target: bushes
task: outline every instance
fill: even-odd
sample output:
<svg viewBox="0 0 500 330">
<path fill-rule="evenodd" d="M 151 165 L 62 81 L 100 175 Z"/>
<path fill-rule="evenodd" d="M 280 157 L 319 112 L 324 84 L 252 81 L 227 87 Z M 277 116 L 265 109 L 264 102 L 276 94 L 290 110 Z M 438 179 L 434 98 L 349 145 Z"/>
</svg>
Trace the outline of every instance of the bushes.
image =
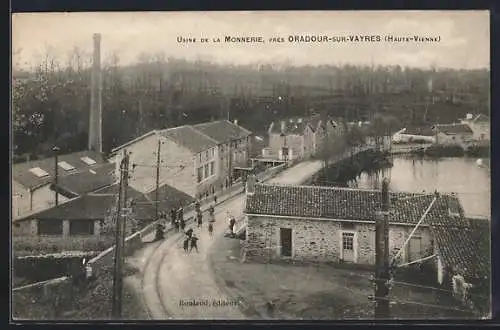
<svg viewBox="0 0 500 330">
<path fill-rule="evenodd" d="M 67 237 L 69 238 L 55 237 L 29 236 L 23 236 L 13 237 L 12 243 L 14 256 L 39 255 L 53 253 L 57 253 L 65 251 L 102 251 L 110 247 L 114 244 L 114 236 L 110 235 L 100 235 L 102 236 L 80 237 Z"/>
<path fill-rule="evenodd" d="M 98 255 L 99 251 L 93 251 L 95 252 L 70 254 L 71 253 L 56 254 L 40 256 L 24 257 L 18 257 L 13 261 L 14 277 L 21 277 L 31 282 L 39 282 L 54 278 L 73 275 L 74 270 L 81 268 L 83 258 L 87 258 L 87 260 Z"/>
</svg>

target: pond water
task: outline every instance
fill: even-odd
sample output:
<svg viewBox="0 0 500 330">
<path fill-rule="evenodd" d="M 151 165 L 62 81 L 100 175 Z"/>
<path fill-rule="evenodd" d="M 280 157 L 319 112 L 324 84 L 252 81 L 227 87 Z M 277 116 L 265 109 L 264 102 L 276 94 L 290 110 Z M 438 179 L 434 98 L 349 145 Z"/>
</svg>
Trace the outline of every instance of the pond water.
<svg viewBox="0 0 500 330">
<path fill-rule="evenodd" d="M 429 158 L 414 156 L 399 156 L 393 158 L 393 168 L 384 169 L 372 174 L 363 173 L 355 180 L 349 182 L 349 186 L 364 189 L 380 189 L 383 177 L 387 176 L 390 180 L 390 190 L 406 192 L 431 192 L 436 191 L 446 193 L 456 193 L 460 199 L 466 215 L 479 216 L 491 218 L 491 179 L 489 167 L 484 165 L 480 166 L 476 163 L 477 159 L 464 157 L 460 158 Z M 483 164 L 489 164 L 489 159 L 484 159 Z"/>
</svg>

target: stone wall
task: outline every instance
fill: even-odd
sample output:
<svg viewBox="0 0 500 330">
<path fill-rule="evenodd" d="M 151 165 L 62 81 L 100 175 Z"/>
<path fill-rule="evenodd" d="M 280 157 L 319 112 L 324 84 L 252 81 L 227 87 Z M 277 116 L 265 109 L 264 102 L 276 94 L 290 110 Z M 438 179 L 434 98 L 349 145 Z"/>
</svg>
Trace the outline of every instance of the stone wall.
<svg viewBox="0 0 500 330">
<path fill-rule="evenodd" d="M 342 231 L 355 232 L 354 242 L 355 248 L 354 258 L 356 263 L 370 265 L 375 264 L 375 223 L 352 223 L 326 220 L 279 218 L 275 217 L 247 216 L 247 233 L 245 245 L 247 259 L 281 259 L 280 234 L 280 228 L 292 228 L 292 258 L 296 260 L 308 261 L 340 262 L 342 258 Z M 389 237 L 390 257 L 394 256 L 401 247 L 414 226 L 394 225 L 390 229 Z M 430 233 L 427 228 L 423 228 L 414 233 L 422 238 L 422 257 L 432 254 L 432 245 Z M 405 248 L 400 259 L 400 263 L 408 260 Z"/>
</svg>

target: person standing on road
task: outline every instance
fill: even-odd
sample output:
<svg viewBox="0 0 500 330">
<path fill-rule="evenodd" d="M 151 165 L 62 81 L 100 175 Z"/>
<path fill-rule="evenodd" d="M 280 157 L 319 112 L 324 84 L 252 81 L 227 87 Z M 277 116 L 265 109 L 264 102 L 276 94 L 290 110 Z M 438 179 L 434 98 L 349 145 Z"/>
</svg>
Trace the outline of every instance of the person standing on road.
<svg viewBox="0 0 500 330">
<path fill-rule="evenodd" d="M 203 213 L 199 212 L 197 214 L 197 222 L 198 228 L 202 227 L 202 214 Z"/>
<path fill-rule="evenodd" d="M 182 217 L 179 222 L 180 228 L 180 230 L 184 231 L 185 227 L 186 224 L 184 219 Z"/>
<path fill-rule="evenodd" d="M 213 197 L 214 203 L 215 204 L 217 204 L 217 195 L 214 193 Z"/>
<path fill-rule="evenodd" d="M 197 213 L 201 212 L 201 208 L 200 208 L 201 206 L 200 199 L 197 199 L 195 205 L 195 212 Z"/>
<path fill-rule="evenodd" d="M 176 218 L 176 213 L 177 213 L 175 209 L 176 208 L 171 208 L 170 214 L 172 226 L 175 226 Z"/>
<path fill-rule="evenodd" d="M 189 251 L 191 251 L 194 247 L 197 253 L 198 252 L 197 243 L 198 239 L 194 233 L 191 238 L 191 243 Z"/>
<path fill-rule="evenodd" d="M 213 223 L 209 223 L 208 227 L 209 235 L 212 236 L 213 236 Z"/>
<path fill-rule="evenodd" d="M 187 253 L 189 252 L 188 248 L 189 250 L 189 243 L 191 238 L 189 236 L 187 237 L 186 237 L 183 243 L 183 247 L 185 252 Z"/>
<path fill-rule="evenodd" d="M 231 215 L 229 223 L 230 234 L 233 235 L 234 235 L 234 229 L 236 221 L 233 215 L 232 217 Z"/>
</svg>

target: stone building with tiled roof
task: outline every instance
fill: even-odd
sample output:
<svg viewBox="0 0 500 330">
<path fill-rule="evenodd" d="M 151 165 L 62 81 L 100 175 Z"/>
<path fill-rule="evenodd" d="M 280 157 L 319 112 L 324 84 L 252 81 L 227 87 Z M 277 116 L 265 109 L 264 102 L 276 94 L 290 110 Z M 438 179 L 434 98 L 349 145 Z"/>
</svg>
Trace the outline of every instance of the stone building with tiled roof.
<svg viewBox="0 0 500 330">
<path fill-rule="evenodd" d="M 238 177 L 242 169 L 248 168 L 251 148 L 251 137 L 252 133 L 241 126 L 237 125 L 237 120 L 233 123 L 227 120 L 220 120 L 193 125 L 193 128 L 218 142 L 219 168 L 219 172 L 224 180 L 224 184 L 227 185 L 232 181 Z"/>
<path fill-rule="evenodd" d="M 58 186 L 53 185 L 55 177 L 55 157 L 13 164 L 12 169 L 12 216 L 13 220 L 21 218 L 31 214 L 45 210 L 55 206 L 55 194 L 58 193 L 58 201 L 61 205 L 70 199 L 96 190 L 114 183 L 114 165 L 107 162 L 100 153 L 89 151 L 83 151 L 58 156 Z"/>
<path fill-rule="evenodd" d="M 473 132 L 469 125 L 460 123 L 456 123 L 452 124 L 443 124 L 435 125 L 431 128 L 434 130 L 436 137 L 436 143 L 442 145 L 456 145 L 463 146 L 473 140 Z"/>
<path fill-rule="evenodd" d="M 133 166 L 129 183 L 134 189 L 146 194 L 156 189 L 156 171 L 158 143 L 160 144 L 159 186 L 166 184 L 194 198 L 211 195 L 222 188 L 228 187 L 232 174 L 232 170 L 235 166 L 230 155 L 239 154 L 238 151 L 245 149 L 243 160 L 245 164 L 247 156 L 246 147 L 250 142 L 250 132 L 239 126 L 226 120 L 222 120 L 195 125 L 188 125 L 149 132 L 113 150 L 111 158 L 118 164 L 123 156 L 123 150 L 130 152 L 130 162 Z"/>
<path fill-rule="evenodd" d="M 16 235 L 30 236 L 45 235 L 65 237 L 72 236 L 99 235 L 110 228 L 103 228 L 104 223 L 111 224 L 116 211 L 118 191 L 118 183 L 88 194 L 77 197 L 57 206 L 17 220 L 14 224 L 14 231 Z M 142 227 L 155 219 L 156 215 L 155 199 L 156 195 L 155 191 L 148 194 L 144 194 L 128 186 L 127 195 L 130 205 L 130 216 L 128 221 Z M 178 207 L 180 202 L 184 205 L 194 202 L 192 197 L 164 184 L 159 190 L 158 197 L 160 201 L 159 206 L 159 212 L 165 212 L 174 207 Z"/>
<path fill-rule="evenodd" d="M 380 191 L 345 188 L 312 186 L 296 186 L 261 184 L 248 180 L 245 209 L 246 220 L 246 239 L 244 245 L 246 258 L 257 260 L 290 259 L 296 260 L 375 265 L 375 221 L 381 209 L 382 197 Z M 390 192 L 389 230 L 389 256 L 393 257 L 402 249 L 396 265 L 402 266 L 427 260 L 436 266 L 438 282 L 451 288 L 450 282 L 444 277 L 458 275 L 465 277 L 465 284 L 489 278 L 490 265 L 489 248 L 489 221 L 465 218 L 463 209 L 456 195 L 430 193 L 404 193 Z M 427 215 L 422 219 L 424 212 L 430 207 Z M 414 234 L 410 235 L 416 227 Z"/>
<path fill-rule="evenodd" d="M 381 207 L 381 195 L 380 191 L 311 186 L 283 186 L 256 184 L 254 194 L 247 196 L 246 204 L 247 224 L 247 256 L 251 256 L 291 257 L 297 259 L 309 259 L 321 261 L 344 262 L 364 264 L 375 264 L 375 219 Z M 417 194 L 391 193 L 392 206 L 390 220 L 390 254 L 395 255 L 434 197 L 434 194 Z M 432 239 L 428 222 L 420 225 L 401 256 L 402 262 L 410 262 L 426 256 L 432 251 Z M 428 218 L 447 216 L 451 212 L 463 213 L 459 203 L 449 203 L 455 198 L 450 196 L 441 196 L 429 212 Z M 263 249 L 270 245 L 271 249 Z"/>
<path fill-rule="evenodd" d="M 306 118 L 298 117 L 290 118 L 272 122 L 269 127 L 268 131 L 269 137 L 269 147 L 265 149 L 268 153 L 280 159 L 304 159 L 310 157 L 319 153 L 327 137 L 341 136 L 342 132 L 342 126 L 330 119 L 325 121 L 318 115 L 314 115 Z"/>
</svg>

